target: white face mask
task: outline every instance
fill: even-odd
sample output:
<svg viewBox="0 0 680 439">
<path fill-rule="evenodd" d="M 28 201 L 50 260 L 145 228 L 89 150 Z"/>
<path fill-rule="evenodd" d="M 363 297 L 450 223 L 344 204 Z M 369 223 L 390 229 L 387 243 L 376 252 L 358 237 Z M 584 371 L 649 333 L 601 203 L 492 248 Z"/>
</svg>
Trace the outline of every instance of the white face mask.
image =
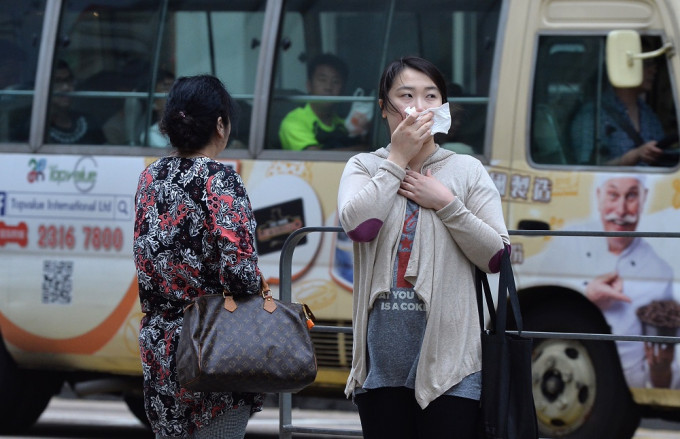
<svg viewBox="0 0 680 439">
<path fill-rule="evenodd" d="M 451 116 L 449 104 L 448 102 L 438 107 L 430 108 L 425 110 L 419 114 L 418 118 L 422 117 L 425 113 L 430 112 L 434 113 L 433 124 L 431 131 L 432 136 L 433 135 L 438 132 L 447 134 L 451 125 Z M 409 107 L 404 110 L 408 116 L 415 111 L 415 107 Z"/>
</svg>

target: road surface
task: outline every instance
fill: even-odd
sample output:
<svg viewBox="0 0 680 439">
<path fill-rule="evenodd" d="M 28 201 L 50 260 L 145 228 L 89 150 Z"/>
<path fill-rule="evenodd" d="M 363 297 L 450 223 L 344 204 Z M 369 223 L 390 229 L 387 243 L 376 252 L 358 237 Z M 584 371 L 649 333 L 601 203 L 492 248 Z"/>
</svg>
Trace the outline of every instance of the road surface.
<svg viewBox="0 0 680 439">
<path fill-rule="evenodd" d="M 110 400 L 77 399 L 54 397 L 36 425 L 28 433 L 18 436 L 7 436 L 8 439 L 56 439 L 152 439 L 153 435 L 140 421 L 135 418 L 122 401 Z M 345 430 L 361 430 L 357 412 L 301 409 L 293 409 L 293 424 L 310 427 L 325 428 L 339 428 Z M 266 406 L 263 411 L 254 415 L 248 425 L 246 439 L 278 438 L 278 408 Z M 680 424 L 644 419 L 641 427 L 636 433 L 633 439 L 680 439 Z M 295 434 L 295 438 L 331 438 L 348 439 L 349 436 L 332 436 Z"/>
</svg>

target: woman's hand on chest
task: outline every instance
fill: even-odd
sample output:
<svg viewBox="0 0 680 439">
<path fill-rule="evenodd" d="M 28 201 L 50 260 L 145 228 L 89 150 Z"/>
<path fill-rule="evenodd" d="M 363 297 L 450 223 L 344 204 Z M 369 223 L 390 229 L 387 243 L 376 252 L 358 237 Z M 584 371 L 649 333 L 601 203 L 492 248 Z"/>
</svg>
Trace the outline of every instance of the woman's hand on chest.
<svg viewBox="0 0 680 439">
<path fill-rule="evenodd" d="M 432 209 L 436 211 L 441 209 L 453 201 L 455 197 L 451 190 L 434 177 L 432 175 L 431 170 L 427 170 L 425 174 L 421 174 L 411 170 L 407 170 L 406 175 L 398 190 L 399 194 L 415 202 L 422 207 Z"/>
</svg>

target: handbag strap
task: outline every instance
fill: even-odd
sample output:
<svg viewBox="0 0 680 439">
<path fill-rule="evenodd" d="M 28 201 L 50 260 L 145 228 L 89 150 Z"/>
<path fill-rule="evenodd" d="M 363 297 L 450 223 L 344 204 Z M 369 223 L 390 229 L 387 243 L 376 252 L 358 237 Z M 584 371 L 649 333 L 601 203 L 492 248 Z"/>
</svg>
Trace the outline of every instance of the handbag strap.
<svg viewBox="0 0 680 439">
<path fill-rule="evenodd" d="M 261 272 L 260 275 L 261 283 L 260 292 L 263 297 L 266 297 L 267 295 L 271 295 L 271 290 L 266 280 L 264 275 Z"/>
<path fill-rule="evenodd" d="M 507 303 L 509 299 L 517 327 L 518 332 L 520 335 L 523 329 L 523 325 L 513 272 L 510 260 L 510 253 L 507 247 L 503 253 L 501 260 L 501 265 L 499 278 L 498 301 L 497 309 L 494 309 L 493 301 L 487 276 L 481 269 L 475 267 L 476 288 L 477 292 L 478 312 L 482 331 L 484 327 L 483 300 L 483 294 L 486 298 L 487 306 L 491 319 L 491 329 L 492 333 L 500 337 L 504 335 L 506 329 L 507 317 Z"/>
<path fill-rule="evenodd" d="M 490 288 L 486 274 L 481 270 L 475 266 L 475 277 L 477 301 L 478 313 L 481 328 L 484 329 L 484 312 L 483 308 L 484 304 L 484 296 L 486 299 L 487 308 L 490 315 L 491 331 L 495 332 L 496 316 L 495 308 L 493 305 L 493 298 L 491 294 Z"/>
<path fill-rule="evenodd" d="M 260 272 L 260 294 L 264 301 L 263 304 L 263 309 L 264 309 L 271 314 L 275 311 L 277 307 L 276 302 L 272 297 L 270 288 L 268 284 L 265 279 L 264 275 Z M 233 313 L 238 307 L 238 306 L 231 293 L 225 288 L 223 292 L 224 299 L 224 308 L 228 311 Z"/>
<path fill-rule="evenodd" d="M 500 328 L 506 329 L 506 319 L 507 315 L 506 311 L 507 307 L 507 299 L 509 299 L 515 320 L 518 332 L 521 334 L 523 327 L 523 323 L 521 315 L 519 300 L 517 293 L 510 257 L 509 249 L 505 250 L 501 262 L 501 271 L 499 283 L 499 297 L 501 294 L 501 289 L 504 296 L 502 302 L 502 316 L 501 311 L 497 311 L 497 320 Z M 500 326 L 501 322 L 502 318 L 502 326 Z M 500 302 L 498 307 L 501 307 Z"/>
</svg>

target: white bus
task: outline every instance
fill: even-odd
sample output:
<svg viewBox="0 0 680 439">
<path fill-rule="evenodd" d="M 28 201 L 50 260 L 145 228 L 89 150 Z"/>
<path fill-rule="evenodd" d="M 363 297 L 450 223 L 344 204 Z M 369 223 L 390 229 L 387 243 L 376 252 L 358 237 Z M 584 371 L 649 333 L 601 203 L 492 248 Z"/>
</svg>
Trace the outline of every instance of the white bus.
<svg viewBox="0 0 680 439">
<path fill-rule="evenodd" d="M 279 252 L 286 236 L 301 226 L 337 226 L 336 194 L 343 165 L 356 150 L 282 150 L 278 133 L 281 120 L 291 110 L 315 99 L 332 101 L 343 118 L 359 107 L 371 122 L 361 141 L 369 151 L 387 144 L 387 131 L 376 108 L 377 83 L 383 67 L 394 58 L 415 53 L 434 62 L 449 80 L 449 100 L 459 105 L 451 132 L 437 139 L 441 146 L 482 159 L 500 191 L 509 229 L 600 230 L 604 223 L 651 232 L 680 232 L 680 179 L 677 142 L 680 63 L 674 53 L 680 43 L 680 3 L 670 0 L 47 0 L 20 1 L 0 0 L 0 390 L 0 434 L 24 430 L 36 420 L 51 397 L 67 382 L 77 394 L 110 393 L 121 394 L 141 419 L 141 369 L 137 340 L 140 312 L 132 252 L 133 200 L 138 175 L 148 163 L 171 151 L 152 128 L 171 78 L 209 72 L 221 78 L 241 106 L 241 116 L 222 160 L 233 165 L 244 178 L 258 222 L 258 246 L 263 270 L 274 287 L 278 281 Z M 513 256 L 526 330 L 627 334 L 676 334 L 672 312 L 680 299 L 680 264 L 673 239 L 622 240 L 622 251 L 612 251 L 607 238 L 541 238 L 513 235 Z M 535 340 L 535 398 L 542 435 L 584 439 L 630 438 L 642 415 L 677 419 L 680 412 L 680 359 L 672 344 L 625 345 L 602 341 Z M 351 245 L 343 234 L 310 234 L 294 252 L 293 297 L 311 306 L 320 324 L 350 326 L 352 295 Z M 636 99 L 655 128 L 641 128 L 645 140 L 662 140 L 663 151 L 652 164 L 609 160 L 612 138 L 621 145 L 632 140 L 608 113 L 612 90 L 607 73 L 630 69 L 623 80 L 651 63 L 654 74 Z M 313 333 L 320 370 L 312 391 L 341 399 L 353 342 L 350 334 Z M 311 96 L 306 83 L 307 61 L 324 52 L 334 54 L 346 62 L 349 72 L 341 96 Z M 608 286 L 628 298 L 606 305 L 589 291 L 596 285 Z M 606 201 L 633 216 L 627 222 L 605 219 Z M 606 50 L 611 31 L 633 31 L 631 40 Z M 647 62 L 632 57 L 643 51 L 654 51 Z M 616 185 L 612 181 L 628 183 L 622 194 Z"/>
</svg>

